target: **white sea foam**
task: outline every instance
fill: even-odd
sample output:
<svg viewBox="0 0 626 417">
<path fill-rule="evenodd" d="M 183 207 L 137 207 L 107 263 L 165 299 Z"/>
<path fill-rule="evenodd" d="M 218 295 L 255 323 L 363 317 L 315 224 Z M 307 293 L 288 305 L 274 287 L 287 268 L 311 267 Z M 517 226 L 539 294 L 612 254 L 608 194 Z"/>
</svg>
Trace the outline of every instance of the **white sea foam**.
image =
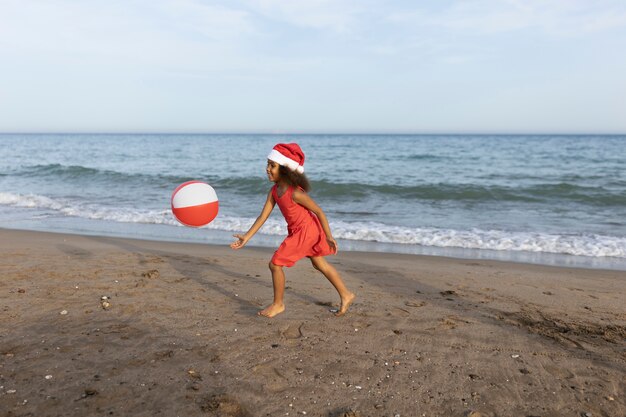
<svg viewBox="0 0 626 417">
<path fill-rule="evenodd" d="M 525 232 L 514 232 L 494 230 L 461 230 L 426 228 L 411 228 L 394 226 L 377 223 L 351 223 L 339 222 L 333 225 L 333 230 L 336 237 L 353 240 L 370 241 L 440 247 L 453 247 L 469 249 L 479 249 L 555 253 L 583 256 L 604 257 L 626 257 L 626 238 L 591 234 L 578 234 L 566 235 Z"/>
<path fill-rule="evenodd" d="M 47 197 L 29 194 L 30 195 L 23 195 L 8 193 L 0 193 L 0 205 L 6 205 L 18 207 L 35 208 L 46 208 L 54 210 L 58 210 L 62 209 L 63 205 Z"/>
<path fill-rule="evenodd" d="M 514 232 L 495 230 L 462 230 L 404 227 L 372 222 L 350 222 L 338 221 L 330 223 L 334 236 L 339 239 L 451 248 L 482 249 L 505 251 L 519 251 L 564 254 L 583 256 L 626 258 L 626 238 L 593 234 L 573 234 L 569 235 L 528 232 Z M 129 223 L 159 224 L 175 226 L 182 226 L 174 218 L 169 209 L 159 210 L 145 210 L 97 206 L 53 199 L 38 195 L 23 195 L 8 193 L 0 193 L 0 205 L 22 208 L 32 208 L 48 210 L 60 215 L 90 219 Z M 254 222 L 253 218 L 230 217 L 225 215 L 221 215 L 205 228 L 211 229 L 238 232 L 247 230 Z M 285 223 L 281 220 L 269 219 L 259 232 L 270 235 L 285 235 L 287 231 Z"/>
</svg>

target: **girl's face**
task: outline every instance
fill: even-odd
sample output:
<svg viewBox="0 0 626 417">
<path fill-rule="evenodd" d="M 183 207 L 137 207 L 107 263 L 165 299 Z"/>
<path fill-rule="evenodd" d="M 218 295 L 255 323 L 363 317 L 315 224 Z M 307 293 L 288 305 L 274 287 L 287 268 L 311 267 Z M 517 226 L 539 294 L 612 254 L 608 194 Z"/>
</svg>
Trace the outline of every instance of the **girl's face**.
<svg viewBox="0 0 626 417">
<path fill-rule="evenodd" d="M 280 165 L 274 161 L 268 160 L 267 162 L 266 171 L 268 178 L 269 181 L 274 183 L 278 182 L 279 178 L 280 178 L 279 169 Z"/>
</svg>

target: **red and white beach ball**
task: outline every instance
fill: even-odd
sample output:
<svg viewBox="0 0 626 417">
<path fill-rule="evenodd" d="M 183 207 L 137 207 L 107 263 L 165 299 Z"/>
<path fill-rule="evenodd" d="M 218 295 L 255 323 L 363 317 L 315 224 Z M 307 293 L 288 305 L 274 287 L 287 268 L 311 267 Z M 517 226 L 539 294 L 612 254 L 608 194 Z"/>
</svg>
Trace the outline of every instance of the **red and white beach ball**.
<svg viewBox="0 0 626 417">
<path fill-rule="evenodd" d="M 172 194 L 171 203 L 172 212 L 178 221 L 184 225 L 192 227 L 200 227 L 209 223 L 217 216 L 219 208 L 219 204 L 217 196 L 214 189 L 209 185 L 200 181 L 188 181 L 178 186 Z"/>
</svg>

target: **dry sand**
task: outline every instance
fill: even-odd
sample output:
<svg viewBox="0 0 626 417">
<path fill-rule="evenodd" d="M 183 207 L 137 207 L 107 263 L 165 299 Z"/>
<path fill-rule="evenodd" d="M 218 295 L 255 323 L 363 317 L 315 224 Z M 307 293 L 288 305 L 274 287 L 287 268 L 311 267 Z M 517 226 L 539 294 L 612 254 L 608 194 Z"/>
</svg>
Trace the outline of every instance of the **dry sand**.
<svg viewBox="0 0 626 417">
<path fill-rule="evenodd" d="M 273 319 L 258 317 L 255 312 L 272 300 L 271 278 L 267 266 L 272 251 L 250 247 L 235 252 L 226 247 L 0 230 L 0 416 L 277 416 L 470 416 L 626 416 L 626 349 L 625 272 L 560 268 L 508 263 L 390 254 L 345 252 L 330 258 L 358 299 L 345 317 L 335 318 L 328 309 L 339 300 L 331 285 L 305 260 L 287 271 L 286 312 Z M 105 310 L 101 296 L 110 297 Z"/>
</svg>

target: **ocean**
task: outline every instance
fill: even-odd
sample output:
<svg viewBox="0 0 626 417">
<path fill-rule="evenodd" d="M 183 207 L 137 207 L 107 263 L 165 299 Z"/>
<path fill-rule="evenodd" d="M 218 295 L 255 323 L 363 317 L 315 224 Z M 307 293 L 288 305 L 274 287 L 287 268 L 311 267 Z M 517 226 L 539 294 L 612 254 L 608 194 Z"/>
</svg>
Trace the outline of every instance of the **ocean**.
<svg viewBox="0 0 626 417">
<path fill-rule="evenodd" d="M 341 250 L 362 250 L 515 261 L 543 264 L 626 270 L 626 135 L 418 135 L 122 134 L 1 134 L 0 139 L 0 227 L 229 245 L 233 233 L 246 231 L 259 214 L 271 185 L 265 175 L 266 156 L 277 142 L 298 142 L 306 154 L 305 171 L 312 184 L 311 196 L 324 209 Z M 188 180 L 202 180 L 212 185 L 220 200 L 220 215 L 209 225 L 198 230 L 180 225 L 170 213 L 170 197 L 177 185 Z M 277 208 L 250 245 L 277 246 L 286 232 L 286 224 Z"/>
</svg>

